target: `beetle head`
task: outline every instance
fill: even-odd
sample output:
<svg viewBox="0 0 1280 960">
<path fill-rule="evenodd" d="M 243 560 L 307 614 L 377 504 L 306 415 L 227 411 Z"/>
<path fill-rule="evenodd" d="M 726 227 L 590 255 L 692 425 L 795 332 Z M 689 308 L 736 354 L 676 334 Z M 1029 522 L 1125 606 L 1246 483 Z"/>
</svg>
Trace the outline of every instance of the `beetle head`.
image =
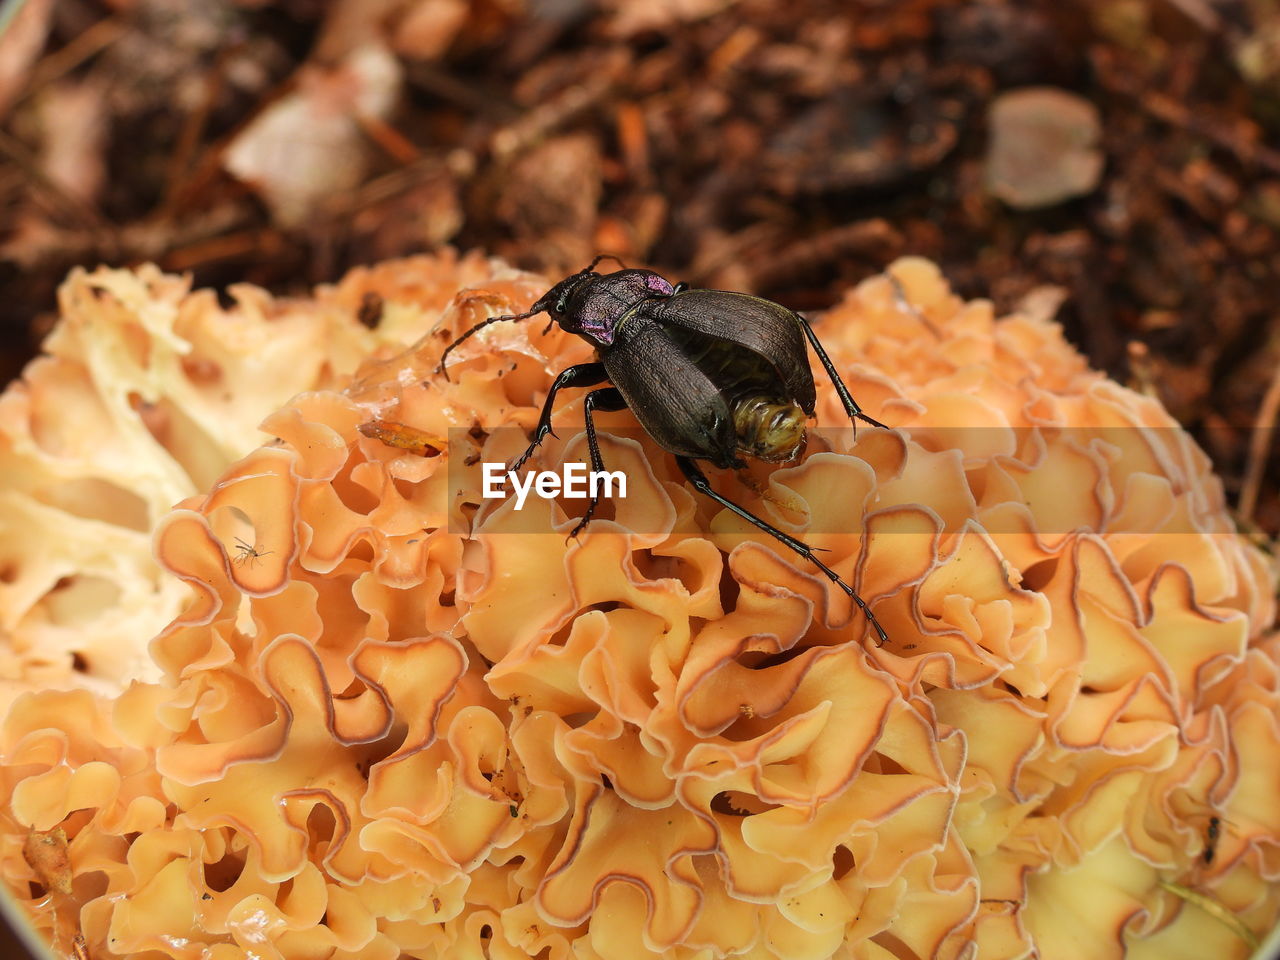
<svg viewBox="0 0 1280 960">
<path fill-rule="evenodd" d="M 574 293 L 600 277 L 593 269 L 595 261 L 591 266 L 558 282 L 533 305 L 530 315 L 545 311 L 553 322 L 573 332 L 579 332 L 573 328 L 571 319 L 574 312 L 575 301 Z"/>
<path fill-rule="evenodd" d="M 639 269 L 624 269 L 607 275 L 597 274 L 590 268 L 560 282 L 542 299 L 552 320 L 566 331 L 581 336 L 597 348 L 606 348 L 613 344 L 619 326 L 634 309 L 645 301 L 669 297 L 675 292 L 672 284 L 654 271 Z"/>
</svg>

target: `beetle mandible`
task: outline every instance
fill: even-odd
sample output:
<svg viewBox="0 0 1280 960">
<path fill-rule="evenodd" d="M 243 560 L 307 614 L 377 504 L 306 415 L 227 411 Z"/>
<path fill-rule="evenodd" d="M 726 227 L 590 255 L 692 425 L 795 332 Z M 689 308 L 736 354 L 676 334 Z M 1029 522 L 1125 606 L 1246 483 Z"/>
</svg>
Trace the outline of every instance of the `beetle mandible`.
<svg viewBox="0 0 1280 960">
<path fill-rule="evenodd" d="M 491 317 L 465 331 L 444 349 L 437 372 L 445 373 L 447 355 L 482 328 L 496 322 L 523 320 L 544 312 L 564 330 L 582 337 L 595 347 L 598 359 L 562 370 L 550 387 L 531 444 L 509 469 L 519 471 L 550 431 L 555 396 L 561 388 L 612 384 L 586 394 L 583 409 L 592 470 L 604 471 L 592 412 L 630 409 L 646 432 L 672 455 L 694 488 L 773 537 L 815 565 L 860 607 L 882 643 L 888 638 L 866 602 L 807 546 L 715 491 L 696 461 L 705 460 L 719 468 L 745 468 L 744 455 L 776 464 L 795 460 L 805 444 L 805 422 L 815 411 L 816 391 L 805 348 L 806 339 L 825 368 L 849 417 L 883 429 L 885 425 L 862 413 L 806 319 L 774 302 L 742 293 L 688 288 L 649 270 L 625 268 L 603 276 L 594 271 L 604 254 L 581 271 L 558 282 L 523 314 Z M 575 538 L 592 517 L 600 499 L 597 494 L 570 535 Z"/>
</svg>

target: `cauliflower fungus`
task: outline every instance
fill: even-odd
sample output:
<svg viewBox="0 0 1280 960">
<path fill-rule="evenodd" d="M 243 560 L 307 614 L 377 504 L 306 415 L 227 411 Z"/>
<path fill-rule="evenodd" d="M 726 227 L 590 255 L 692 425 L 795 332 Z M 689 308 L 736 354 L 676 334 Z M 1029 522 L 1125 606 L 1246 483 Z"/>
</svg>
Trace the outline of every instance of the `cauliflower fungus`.
<svg viewBox="0 0 1280 960">
<path fill-rule="evenodd" d="M 797 464 L 712 476 L 719 490 L 812 545 L 871 605 L 890 638 L 880 647 L 848 597 L 788 550 L 698 495 L 626 411 L 599 415 L 605 461 L 630 483 L 576 541 L 565 542 L 584 501 L 487 502 L 480 495 L 482 462 L 508 462 L 522 449 L 554 373 L 590 356 L 586 343 L 537 321 L 490 326 L 451 355 L 450 382 L 433 372 L 446 343 L 480 318 L 525 308 L 548 284 L 493 262 L 443 255 L 362 269 L 305 303 L 238 288 L 232 307 L 153 270 L 73 275 L 63 292 L 63 319 L 43 358 L 0 401 L 1 627 L 11 708 L 0 735 L 0 869 L 54 948 L 102 957 L 676 959 L 1243 957 L 1280 912 L 1280 657 L 1265 558 L 1235 534 L 1206 457 L 1158 405 L 1091 371 L 1050 321 L 1031 312 L 996 319 L 987 301 L 960 302 L 930 263 L 905 259 L 850 293 L 815 326 L 858 402 L 894 430 L 850 429 L 833 389 L 819 376 L 818 428 Z M 580 394 L 564 399 L 539 463 L 584 459 Z"/>
</svg>

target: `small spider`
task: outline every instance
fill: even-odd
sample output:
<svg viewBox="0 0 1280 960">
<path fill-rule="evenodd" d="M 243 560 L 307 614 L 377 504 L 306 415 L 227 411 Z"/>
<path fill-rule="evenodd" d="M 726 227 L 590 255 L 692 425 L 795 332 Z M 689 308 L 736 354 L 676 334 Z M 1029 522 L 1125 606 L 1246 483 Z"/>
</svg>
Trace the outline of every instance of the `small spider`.
<svg viewBox="0 0 1280 960">
<path fill-rule="evenodd" d="M 239 565 L 244 565 L 251 560 L 255 566 L 260 558 L 274 552 L 270 550 L 263 551 L 239 537 L 235 537 L 237 555 L 233 562 Z"/>
<path fill-rule="evenodd" d="M 1205 834 L 1205 845 L 1201 857 L 1203 864 L 1207 866 L 1211 865 L 1216 854 L 1217 847 L 1221 832 L 1222 819 L 1214 814 L 1209 818 Z"/>
</svg>

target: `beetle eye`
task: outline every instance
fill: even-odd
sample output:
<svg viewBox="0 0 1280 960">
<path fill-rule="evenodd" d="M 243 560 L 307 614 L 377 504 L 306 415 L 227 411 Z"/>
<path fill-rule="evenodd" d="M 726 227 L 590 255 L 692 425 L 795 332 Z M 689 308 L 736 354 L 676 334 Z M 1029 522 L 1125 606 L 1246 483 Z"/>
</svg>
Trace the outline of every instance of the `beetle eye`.
<svg viewBox="0 0 1280 960">
<path fill-rule="evenodd" d="M 565 296 L 561 296 L 557 301 L 553 309 L 558 314 L 564 314 L 567 305 Z"/>
</svg>

